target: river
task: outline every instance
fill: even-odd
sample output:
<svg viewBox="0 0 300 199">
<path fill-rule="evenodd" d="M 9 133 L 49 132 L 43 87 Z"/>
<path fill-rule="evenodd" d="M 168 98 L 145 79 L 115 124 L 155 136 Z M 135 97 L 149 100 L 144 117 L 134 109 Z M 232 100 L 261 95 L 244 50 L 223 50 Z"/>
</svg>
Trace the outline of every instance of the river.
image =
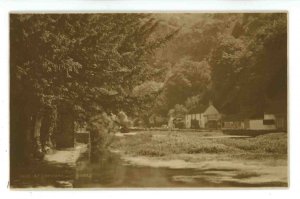
<svg viewBox="0 0 300 199">
<path fill-rule="evenodd" d="M 276 180 L 272 177 L 270 181 L 266 182 L 264 176 L 257 173 L 249 172 L 244 169 L 233 167 L 226 168 L 218 167 L 219 168 L 207 167 L 206 169 L 192 168 L 153 167 L 149 166 L 132 164 L 122 159 L 120 154 L 110 152 L 99 154 L 95 157 L 91 158 L 88 152 L 84 152 L 79 158 L 75 165 L 60 164 L 47 161 L 38 161 L 29 163 L 10 170 L 15 175 L 11 175 L 10 184 L 12 188 L 103 188 L 141 188 L 145 187 L 150 188 L 196 188 L 245 187 L 286 187 L 288 184 L 281 180 Z M 277 173 L 285 170 L 280 167 L 272 167 L 277 169 L 275 172 L 277 177 Z M 240 171 L 244 172 L 240 175 L 237 175 Z"/>
<path fill-rule="evenodd" d="M 159 168 L 143 166 L 138 166 L 130 164 L 120 158 L 119 154 L 111 153 L 102 154 L 92 160 L 86 152 L 79 159 L 75 166 L 68 166 L 64 164 L 57 164 L 45 162 L 34 163 L 26 166 L 19 169 L 11 180 L 11 186 L 14 188 L 85 188 L 165 188 L 174 188 L 179 187 L 192 188 L 203 187 L 201 188 L 222 187 L 258 187 L 287 186 L 279 182 L 269 183 L 250 183 L 252 184 L 222 180 L 224 181 L 215 181 L 208 180 L 219 175 L 225 175 L 234 172 L 234 170 L 222 169 L 218 170 L 214 169 L 209 170 L 189 169 L 175 169 L 160 167 Z"/>
</svg>

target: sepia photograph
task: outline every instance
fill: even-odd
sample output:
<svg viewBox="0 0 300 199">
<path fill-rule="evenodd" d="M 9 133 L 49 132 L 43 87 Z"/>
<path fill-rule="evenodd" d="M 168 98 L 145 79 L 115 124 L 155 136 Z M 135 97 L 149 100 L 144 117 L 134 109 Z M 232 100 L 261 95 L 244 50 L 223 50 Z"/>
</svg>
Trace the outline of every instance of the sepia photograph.
<svg viewBox="0 0 300 199">
<path fill-rule="evenodd" d="M 12 189 L 86 189 L 129 188 L 140 189 L 149 188 L 162 189 L 203 188 L 242 189 L 255 188 L 289 188 L 288 53 L 288 12 L 282 12 L 188 12 L 66 13 L 10 12 L 9 17 L 9 98 L 10 129 L 9 136 L 10 179 L 8 187 Z"/>
</svg>

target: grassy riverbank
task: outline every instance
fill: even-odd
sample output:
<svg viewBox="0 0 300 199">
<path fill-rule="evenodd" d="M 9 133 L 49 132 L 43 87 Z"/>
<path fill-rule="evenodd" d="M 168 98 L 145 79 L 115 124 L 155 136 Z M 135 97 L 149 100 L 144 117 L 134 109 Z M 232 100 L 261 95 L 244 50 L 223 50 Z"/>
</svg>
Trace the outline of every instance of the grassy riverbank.
<svg viewBox="0 0 300 199">
<path fill-rule="evenodd" d="M 156 131 L 158 132 L 140 132 L 133 136 L 117 137 L 111 149 L 120 151 L 127 155 L 134 156 L 159 157 L 166 159 L 171 158 L 175 155 L 177 155 L 182 158 L 188 159 L 192 155 L 201 154 L 203 158 L 205 155 L 216 155 L 221 159 L 239 158 L 244 159 L 252 159 L 277 158 L 282 158 L 286 159 L 287 155 L 287 133 L 275 133 L 246 138 L 234 137 L 226 137 L 220 132 L 162 132 Z"/>
<path fill-rule="evenodd" d="M 120 153 L 122 159 L 132 165 L 152 167 L 158 168 L 162 167 L 174 169 L 195 169 L 199 171 L 199 175 L 188 175 L 176 176 L 176 181 L 184 182 L 188 182 L 196 180 L 204 180 L 210 183 L 218 184 L 227 183 L 233 183 L 237 186 L 259 186 L 266 187 L 271 186 L 284 187 L 288 186 L 287 133 L 275 133 L 262 135 L 254 137 L 241 137 L 224 135 L 222 132 L 140 132 L 135 135 L 128 135 L 116 138 L 115 142 L 111 147 L 112 150 Z"/>
</svg>

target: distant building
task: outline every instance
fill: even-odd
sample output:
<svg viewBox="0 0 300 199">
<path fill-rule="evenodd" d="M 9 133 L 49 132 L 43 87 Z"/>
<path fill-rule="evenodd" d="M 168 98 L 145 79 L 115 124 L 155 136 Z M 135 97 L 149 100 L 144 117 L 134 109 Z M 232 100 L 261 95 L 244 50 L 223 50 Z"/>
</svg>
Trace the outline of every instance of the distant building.
<svg viewBox="0 0 300 199">
<path fill-rule="evenodd" d="M 247 119 L 245 120 L 245 124 L 244 126 L 246 130 L 274 130 L 276 129 L 275 120 L 274 116 L 269 114 L 262 114 L 264 115 L 260 118 Z"/>
<path fill-rule="evenodd" d="M 186 128 L 216 128 L 218 127 L 218 123 L 221 118 L 221 114 L 219 112 L 210 101 L 208 108 L 207 106 L 204 110 L 199 113 L 189 114 L 185 115 L 185 124 Z"/>
<path fill-rule="evenodd" d="M 270 114 L 262 114 L 261 116 L 246 118 L 248 117 L 241 117 L 236 115 L 232 116 L 226 116 L 222 118 L 222 129 L 225 130 L 275 130 L 276 128 L 274 115 Z"/>
<path fill-rule="evenodd" d="M 269 119 L 271 117 L 275 122 L 275 126 L 277 130 L 287 131 L 287 101 L 285 100 L 272 100 L 274 101 L 269 101 L 266 107 L 265 111 L 265 115 L 268 115 Z"/>
<path fill-rule="evenodd" d="M 227 115 L 222 117 L 222 129 L 225 130 L 273 130 L 286 131 L 287 129 L 287 118 L 286 105 L 284 102 L 280 101 L 273 101 L 268 103 L 268 104 L 265 108 L 264 113 L 257 114 L 253 115 L 243 115 L 239 114 L 233 115 Z"/>
<path fill-rule="evenodd" d="M 242 116 L 238 115 L 227 115 L 222 117 L 222 129 L 229 130 L 234 129 L 238 130 L 240 129 L 244 129 L 245 127 L 245 120 Z"/>
</svg>

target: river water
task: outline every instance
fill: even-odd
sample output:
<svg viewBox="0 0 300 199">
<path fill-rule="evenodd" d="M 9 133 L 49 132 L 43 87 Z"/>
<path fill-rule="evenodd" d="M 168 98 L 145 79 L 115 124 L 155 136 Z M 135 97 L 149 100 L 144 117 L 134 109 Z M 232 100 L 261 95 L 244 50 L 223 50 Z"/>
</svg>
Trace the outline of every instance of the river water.
<svg viewBox="0 0 300 199">
<path fill-rule="evenodd" d="M 209 170 L 189 169 L 174 169 L 161 167 L 157 168 L 144 166 L 138 166 L 130 164 L 122 160 L 118 154 L 110 153 L 101 154 L 97 157 L 90 158 L 88 153 L 84 153 L 79 159 L 76 164 L 72 166 L 63 164 L 58 164 L 46 162 L 38 162 L 23 167 L 17 171 L 14 171 L 16 175 L 11 178 L 11 186 L 17 188 L 51 188 L 49 187 L 63 188 L 141 188 L 145 187 L 150 188 L 174 188 L 179 187 L 192 188 L 203 187 L 201 188 L 222 187 L 258 187 L 287 186 L 279 182 L 269 183 L 250 183 L 252 184 L 228 181 L 224 180 L 220 181 L 211 181 L 210 179 L 219 177 L 215 175 L 226 175 L 229 173 L 234 173 L 234 170 L 219 170 L 213 169 Z"/>
<path fill-rule="evenodd" d="M 200 187 L 204 188 L 217 187 L 259 187 L 286 186 L 283 184 L 278 182 L 270 183 L 250 183 L 252 184 L 238 182 L 226 181 L 227 180 L 219 181 L 213 181 L 209 180 L 217 175 L 222 175 L 228 173 L 234 173 L 235 169 L 219 170 L 214 169 L 206 170 L 192 169 L 188 168 L 184 169 L 177 169 L 158 167 L 159 168 L 143 166 L 138 166 L 130 164 L 122 160 L 118 154 L 111 153 L 101 154 L 98 158 L 90 159 L 86 153 L 81 157 L 77 163 L 73 184 L 74 188 L 140 188 L 144 187 L 151 188 L 174 188 L 178 187 L 195 188 Z"/>
<path fill-rule="evenodd" d="M 87 161 L 88 158 L 86 154 L 78 161 L 76 171 L 74 186 L 79 188 L 83 187 L 88 188 L 110 187 L 129 188 L 148 187 L 152 188 L 167 187 L 200 187 L 221 186 L 219 185 L 214 185 L 206 181 L 188 180 L 184 182 L 176 180 L 176 176 L 193 176 L 198 175 L 200 171 L 193 169 L 180 169 L 158 168 L 131 165 L 121 160 L 121 158 L 116 154 L 109 153 L 104 155 L 97 160 L 91 161 Z M 226 186 L 230 186 L 229 184 Z"/>
</svg>

